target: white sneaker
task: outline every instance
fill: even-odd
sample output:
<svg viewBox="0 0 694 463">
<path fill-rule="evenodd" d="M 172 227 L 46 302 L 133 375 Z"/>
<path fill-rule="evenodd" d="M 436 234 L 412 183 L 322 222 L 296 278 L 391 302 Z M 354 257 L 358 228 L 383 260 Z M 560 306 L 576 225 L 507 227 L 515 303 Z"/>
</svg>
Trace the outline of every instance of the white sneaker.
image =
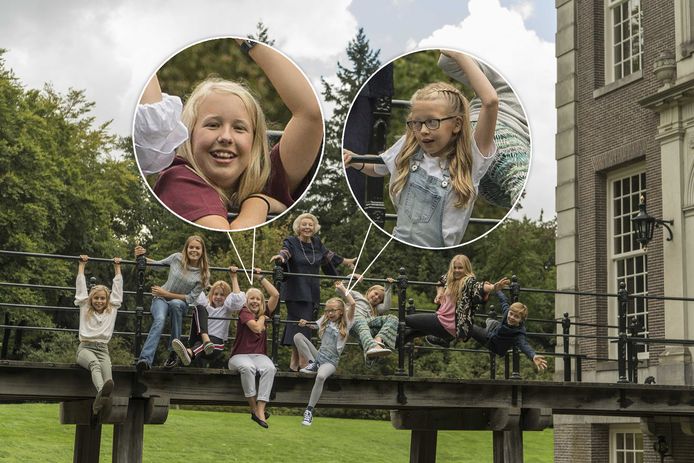
<svg viewBox="0 0 694 463">
<path fill-rule="evenodd" d="M 391 354 L 391 350 L 383 347 L 380 347 L 376 346 L 378 347 L 373 347 L 367 350 L 365 354 L 367 358 L 372 358 L 383 357 L 387 356 Z"/>
<path fill-rule="evenodd" d="M 183 364 L 185 366 L 189 366 L 192 360 L 185 346 L 179 339 L 174 339 L 172 342 L 172 348 Z"/>
<path fill-rule="evenodd" d="M 303 420 L 301 424 L 305 426 L 311 426 L 312 422 L 312 413 L 309 409 L 305 410 L 303 417 Z"/>
</svg>

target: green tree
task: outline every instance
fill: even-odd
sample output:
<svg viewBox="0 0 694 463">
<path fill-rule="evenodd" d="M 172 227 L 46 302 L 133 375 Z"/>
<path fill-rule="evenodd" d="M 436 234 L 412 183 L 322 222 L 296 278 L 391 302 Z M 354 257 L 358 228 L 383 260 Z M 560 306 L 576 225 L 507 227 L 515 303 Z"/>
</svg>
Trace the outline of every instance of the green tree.
<svg viewBox="0 0 694 463">
<path fill-rule="evenodd" d="M 338 83 L 332 84 L 324 78 L 321 79 L 325 101 L 334 105 L 333 115 L 326 122 L 326 135 L 325 154 L 317 176 L 305 201 L 326 226 L 343 223 L 350 220 L 357 206 L 348 190 L 343 174 L 341 158 L 341 141 L 344 124 L 352 101 L 361 87 L 380 65 L 379 56 L 380 51 L 372 49 L 362 27 L 347 45 L 346 53 L 349 60 L 349 66 L 337 62 L 337 75 Z"/>
</svg>

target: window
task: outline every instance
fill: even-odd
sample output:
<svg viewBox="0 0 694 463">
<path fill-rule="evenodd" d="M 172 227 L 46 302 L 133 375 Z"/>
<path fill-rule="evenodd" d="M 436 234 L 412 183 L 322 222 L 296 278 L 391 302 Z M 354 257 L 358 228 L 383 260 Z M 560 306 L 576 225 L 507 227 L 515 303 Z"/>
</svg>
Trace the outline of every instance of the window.
<svg viewBox="0 0 694 463">
<path fill-rule="evenodd" d="M 643 436 L 638 425 L 634 426 L 628 425 L 614 425 L 610 427 L 610 463 L 643 463 Z"/>
<path fill-rule="evenodd" d="M 642 66 L 643 35 L 641 26 L 642 12 L 640 5 L 641 0 L 607 0 L 606 35 L 607 72 L 606 81 L 610 82 L 617 81 L 641 70 Z"/>
<path fill-rule="evenodd" d="M 612 177 L 608 181 L 610 208 L 610 225 L 609 230 L 611 244 L 610 248 L 611 262 L 609 271 L 610 285 L 614 284 L 615 293 L 620 283 L 625 282 L 627 291 L 632 295 L 647 295 L 648 262 L 646 253 L 641 249 L 632 232 L 631 218 L 638 213 L 640 198 L 646 191 L 646 177 L 645 172 L 632 169 Z M 640 326 L 639 335 L 647 337 L 649 333 L 648 324 L 648 308 L 647 299 L 630 299 L 627 311 L 628 323 L 635 317 Z M 616 301 L 615 308 L 612 312 L 611 322 L 616 324 L 617 318 Z M 646 346 L 638 345 L 639 352 L 646 352 Z"/>
</svg>

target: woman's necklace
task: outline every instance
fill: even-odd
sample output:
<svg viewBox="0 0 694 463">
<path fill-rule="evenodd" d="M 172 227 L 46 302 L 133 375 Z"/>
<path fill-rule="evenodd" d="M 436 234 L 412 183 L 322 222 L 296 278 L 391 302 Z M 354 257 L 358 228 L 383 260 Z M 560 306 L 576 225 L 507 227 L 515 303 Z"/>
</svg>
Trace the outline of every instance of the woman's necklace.
<svg viewBox="0 0 694 463">
<path fill-rule="evenodd" d="M 304 242 L 300 240 L 302 252 L 306 260 L 310 265 L 314 265 L 316 261 L 316 257 L 314 248 L 312 240 L 309 238 L 311 246 L 311 253 L 313 260 L 309 259 L 307 255 L 306 254 L 304 247 Z"/>
</svg>

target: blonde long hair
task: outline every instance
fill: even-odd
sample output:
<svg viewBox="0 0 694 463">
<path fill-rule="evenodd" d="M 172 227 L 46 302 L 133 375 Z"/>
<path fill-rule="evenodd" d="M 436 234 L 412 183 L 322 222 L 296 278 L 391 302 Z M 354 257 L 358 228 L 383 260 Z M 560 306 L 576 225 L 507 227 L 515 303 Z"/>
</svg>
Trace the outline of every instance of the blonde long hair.
<svg viewBox="0 0 694 463">
<path fill-rule="evenodd" d="M 446 275 L 446 287 L 445 292 L 453 301 L 457 300 L 459 294 L 467 280 L 471 277 L 475 277 L 471 263 L 468 257 L 462 254 L 460 254 L 453 257 L 450 262 L 448 271 Z M 459 279 L 454 279 L 453 271 L 455 263 L 458 263 L 462 265 L 464 273 L 463 277 Z"/>
<path fill-rule="evenodd" d="M 412 105 L 418 101 L 428 101 L 442 99 L 447 103 L 450 115 L 454 115 L 460 118 L 462 123 L 461 129 L 456 136 L 454 148 L 446 157 L 451 178 L 452 188 L 457 197 L 455 207 L 459 208 L 464 207 L 474 201 L 476 194 L 472 179 L 472 161 L 470 115 L 468 99 L 455 87 L 445 82 L 436 82 L 427 85 L 414 93 L 410 101 Z M 413 130 L 408 127 L 406 133 L 405 142 L 395 161 L 396 173 L 390 183 L 389 192 L 392 201 L 397 205 L 397 198 L 406 184 L 410 170 L 409 161 L 420 149 Z"/>
<path fill-rule="evenodd" d="M 192 235 L 187 238 L 182 251 L 184 272 L 191 268 L 193 268 L 188 257 L 187 250 L 188 246 L 191 241 L 195 240 L 201 243 L 202 251 L 197 267 L 200 271 L 201 283 L 202 287 L 206 287 L 209 281 L 210 274 L 206 248 L 203 238 L 198 235 Z"/>
<path fill-rule="evenodd" d="M 211 300 L 214 293 L 218 288 L 221 290 L 225 298 L 230 294 L 232 290 L 230 286 L 227 282 L 222 280 L 217 280 L 219 281 L 214 282 L 209 289 L 208 294 L 209 295 L 208 299 L 211 305 L 213 305 Z"/>
<path fill-rule="evenodd" d="M 341 315 L 338 322 L 338 326 L 340 337 L 344 338 L 348 335 L 347 328 L 347 324 L 345 320 L 345 311 L 346 305 L 344 301 L 339 297 L 334 297 L 326 301 L 325 306 L 328 307 L 328 304 L 334 303 L 339 306 L 336 308 L 341 311 Z M 321 323 L 319 327 L 319 337 L 322 337 L 327 326 L 329 322 L 328 318 L 324 315 Z"/>
<path fill-rule="evenodd" d="M 188 130 L 190 137 L 177 149 L 177 154 L 188 161 L 196 173 L 209 185 L 216 190 L 225 205 L 237 206 L 251 194 L 262 191 L 268 180 L 271 168 L 265 115 L 257 100 L 245 86 L 239 83 L 216 77 L 209 77 L 196 86 L 185 104 L 181 116 L 181 120 Z M 199 116 L 199 108 L 205 98 L 213 93 L 234 95 L 240 98 L 252 122 L 253 138 L 249 164 L 238 180 L 238 187 L 233 191 L 227 191 L 214 184 L 201 170 L 193 155 L 191 142 L 195 125 Z"/>
<path fill-rule="evenodd" d="M 257 320 L 261 316 L 265 314 L 266 309 L 266 305 L 265 296 L 263 292 L 257 288 L 251 287 L 246 292 L 246 298 L 248 298 L 251 293 L 256 293 L 260 295 L 261 301 L 258 311 L 255 315 Z M 248 310 L 252 312 L 249 307 Z"/>
<path fill-rule="evenodd" d="M 87 316 L 90 317 L 94 316 L 95 313 L 99 313 L 95 309 L 93 303 L 93 299 L 96 293 L 100 291 L 104 291 L 106 295 L 107 304 L 103 312 L 110 313 L 112 310 L 112 306 L 110 300 L 110 294 L 111 292 L 109 288 L 103 285 L 95 285 L 89 290 L 87 309 Z"/>
</svg>

